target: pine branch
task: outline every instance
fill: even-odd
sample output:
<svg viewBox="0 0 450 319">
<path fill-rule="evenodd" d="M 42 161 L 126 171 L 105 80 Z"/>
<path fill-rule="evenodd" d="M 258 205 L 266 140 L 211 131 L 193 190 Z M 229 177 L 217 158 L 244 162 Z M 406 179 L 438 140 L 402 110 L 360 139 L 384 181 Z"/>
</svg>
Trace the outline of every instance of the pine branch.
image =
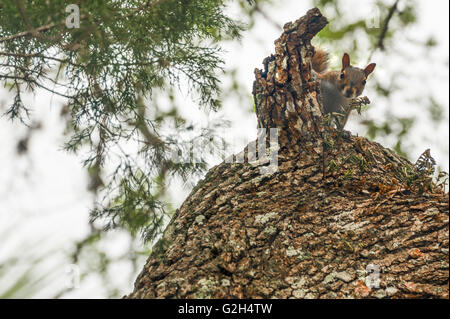
<svg viewBox="0 0 450 319">
<path fill-rule="evenodd" d="M 35 29 L 31 29 L 29 22 L 25 14 L 23 6 L 20 0 L 16 0 L 19 10 L 24 20 L 25 25 L 31 30 L 21 32 L 16 34 L 0 38 L 0 43 L 31 35 L 35 36 L 36 35 L 42 32 L 48 31 L 48 30 L 52 29 L 57 26 L 64 26 L 66 22 L 66 18 L 59 23 L 52 23 L 39 27 Z M 150 8 L 155 6 L 161 3 L 166 0 L 158 0 L 153 2 L 147 1 L 148 2 L 144 5 L 136 8 L 123 17 L 129 17 L 140 11 L 145 8 Z M 85 14 L 80 16 L 80 20 L 86 19 L 89 16 Z"/>
</svg>

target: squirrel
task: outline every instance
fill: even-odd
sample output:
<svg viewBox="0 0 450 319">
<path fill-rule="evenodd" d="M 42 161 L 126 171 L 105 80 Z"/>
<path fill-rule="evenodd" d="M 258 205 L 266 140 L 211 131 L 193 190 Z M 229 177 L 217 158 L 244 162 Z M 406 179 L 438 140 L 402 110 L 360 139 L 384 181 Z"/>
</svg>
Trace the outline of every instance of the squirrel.
<svg viewBox="0 0 450 319">
<path fill-rule="evenodd" d="M 311 61 L 313 72 L 320 81 L 320 90 L 322 98 L 323 111 L 325 115 L 336 113 L 342 116 L 336 119 L 336 126 L 342 131 L 353 108 L 352 103 L 355 98 L 361 95 L 364 89 L 368 75 L 372 73 L 376 65 L 375 63 L 371 63 L 363 69 L 350 65 L 350 56 L 345 52 L 342 58 L 342 67 L 340 71 L 327 71 L 328 63 L 328 54 L 323 50 L 318 48 L 314 48 L 314 54 Z"/>
</svg>

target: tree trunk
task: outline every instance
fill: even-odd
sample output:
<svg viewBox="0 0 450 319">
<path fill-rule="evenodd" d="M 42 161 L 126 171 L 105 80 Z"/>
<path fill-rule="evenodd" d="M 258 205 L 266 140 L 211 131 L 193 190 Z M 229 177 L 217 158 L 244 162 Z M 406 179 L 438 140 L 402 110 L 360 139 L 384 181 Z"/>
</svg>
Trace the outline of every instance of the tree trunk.
<svg viewBox="0 0 450 319">
<path fill-rule="evenodd" d="M 418 298 L 448 298 L 449 254 L 448 195 L 433 182 L 423 164 L 432 160 L 428 153 L 415 165 L 378 144 L 361 137 L 342 138 L 338 132 L 324 124 L 318 83 L 311 75 L 310 59 L 312 55 L 311 38 L 328 23 L 317 8 L 295 22 L 286 24 L 282 36 L 275 42 L 276 54 L 264 59 L 264 70 L 255 70 L 254 96 L 259 128 L 278 128 L 277 169 L 263 173 L 262 169 L 268 165 L 268 160 L 249 162 L 252 149 L 250 143 L 244 151 L 246 163 L 223 163 L 211 169 L 176 212 L 135 283 L 134 291 L 126 298 Z"/>
</svg>

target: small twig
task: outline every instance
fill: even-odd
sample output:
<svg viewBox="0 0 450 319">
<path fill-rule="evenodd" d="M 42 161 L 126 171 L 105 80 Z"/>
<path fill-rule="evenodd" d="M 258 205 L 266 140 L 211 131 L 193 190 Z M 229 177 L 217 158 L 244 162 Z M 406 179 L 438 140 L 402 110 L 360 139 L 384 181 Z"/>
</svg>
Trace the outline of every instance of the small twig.
<svg viewBox="0 0 450 319">
<path fill-rule="evenodd" d="M 145 111 L 146 111 L 145 105 L 143 103 L 139 105 L 138 106 L 138 118 L 135 124 L 138 129 L 144 137 L 148 145 L 150 145 L 154 147 L 158 147 L 165 146 L 164 141 L 163 141 L 157 136 L 151 132 L 145 121 L 146 117 Z"/>
<path fill-rule="evenodd" d="M 40 53 L 29 53 L 31 54 L 22 53 L 4 52 L 0 51 L 0 56 L 6 56 L 21 57 L 26 58 L 30 57 L 34 58 L 34 57 L 52 60 L 62 63 L 67 63 L 74 66 L 81 67 L 85 67 L 82 65 L 78 64 L 71 62 L 72 61 L 57 58 L 43 55 Z"/>
<path fill-rule="evenodd" d="M 34 84 L 39 87 L 52 93 L 69 99 L 73 99 L 76 101 L 77 101 L 75 97 L 76 96 L 70 96 L 53 90 L 41 84 L 36 80 L 32 78 L 26 77 L 15 76 L 7 75 L 0 75 L 0 78 L 5 79 L 21 80 L 24 81 L 29 84 Z"/>
<path fill-rule="evenodd" d="M 58 25 L 62 25 L 65 23 L 65 19 L 64 22 L 60 23 L 61 24 L 54 23 L 48 24 L 35 29 L 21 32 L 14 35 L 8 36 L 1 38 L 0 39 L 0 43 L 22 37 L 27 36 L 34 33 L 38 33 L 49 30 L 53 28 Z"/>
</svg>

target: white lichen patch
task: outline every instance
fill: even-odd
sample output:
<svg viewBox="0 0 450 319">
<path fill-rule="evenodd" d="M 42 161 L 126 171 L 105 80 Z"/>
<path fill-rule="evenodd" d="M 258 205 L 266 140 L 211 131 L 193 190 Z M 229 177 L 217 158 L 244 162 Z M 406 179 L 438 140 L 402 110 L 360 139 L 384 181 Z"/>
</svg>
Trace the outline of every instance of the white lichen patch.
<svg viewBox="0 0 450 319">
<path fill-rule="evenodd" d="M 195 219 L 195 223 L 199 225 L 203 225 L 203 223 L 206 217 L 203 215 L 198 215 Z"/>
<path fill-rule="evenodd" d="M 293 290 L 292 295 L 294 296 L 292 297 L 298 298 L 300 299 L 305 297 L 306 293 L 307 292 L 303 289 L 296 289 L 298 290 Z"/>
<path fill-rule="evenodd" d="M 302 260 L 306 258 L 306 255 L 301 248 L 296 249 L 292 246 L 289 246 L 286 250 L 286 255 L 289 257 L 298 256 L 298 259 Z"/>
<path fill-rule="evenodd" d="M 292 113 L 293 112 L 297 111 L 295 109 L 295 105 L 292 101 L 288 100 L 286 103 L 287 107 L 287 111 Z"/>
<path fill-rule="evenodd" d="M 271 61 L 268 65 L 268 71 L 269 73 L 273 73 L 276 65 L 275 62 L 276 61 Z"/>
<path fill-rule="evenodd" d="M 229 287 L 230 285 L 230 280 L 228 279 L 222 279 L 221 284 L 223 287 Z"/>
<path fill-rule="evenodd" d="M 299 118 L 294 126 L 294 128 L 298 131 L 302 131 L 303 123 L 303 121 Z"/>
<path fill-rule="evenodd" d="M 303 277 L 293 276 L 288 276 L 290 277 L 286 277 L 285 280 L 290 286 L 292 288 L 295 290 L 297 290 L 303 287 L 307 282 L 307 278 Z"/>
<path fill-rule="evenodd" d="M 367 277 L 367 272 L 364 270 L 358 269 L 357 271 L 356 269 L 356 274 L 358 279 L 361 280 L 365 281 L 366 275 Z"/>
<path fill-rule="evenodd" d="M 285 56 L 283 60 L 282 61 L 282 69 L 286 70 L 288 67 L 288 56 Z"/>
<path fill-rule="evenodd" d="M 218 206 L 222 205 L 227 202 L 228 198 L 229 197 L 222 195 L 224 196 L 221 196 L 216 199 L 216 203 Z"/>
<path fill-rule="evenodd" d="M 218 285 L 218 282 L 215 281 L 210 279 L 202 278 L 196 283 L 200 286 L 199 287 L 198 291 L 195 293 L 195 297 L 200 299 L 211 298 L 211 295 L 212 289 Z"/>
<path fill-rule="evenodd" d="M 378 290 L 374 295 L 376 298 L 381 299 L 385 298 L 387 295 L 386 291 L 382 289 L 380 290 Z"/>
<path fill-rule="evenodd" d="M 328 284 L 332 282 L 336 279 L 336 272 L 331 272 L 333 273 L 328 274 L 324 279 L 322 283 L 324 284 Z"/>
<path fill-rule="evenodd" d="M 298 289 L 304 286 L 307 282 L 307 280 L 303 277 L 301 278 L 292 284 L 291 287 L 294 289 Z"/>
<path fill-rule="evenodd" d="M 356 216 L 360 208 L 356 209 L 357 210 L 344 211 L 332 217 L 341 231 L 347 232 L 350 231 L 356 231 L 366 225 L 369 224 L 369 221 L 364 221 L 357 223 L 354 222 Z"/>
<path fill-rule="evenodd" d="M 398 292 L 398 289 L 394 287 L 387 287 L 385 290 L 385 291 L 387 295 L 388 296 L 392 296 Z"/>
<path fill-rule="evenodd" d="M 269 235 L 273 234 L 277 232 L 277 228 L 271 225 L 269 226 L 264 229 L 264 233 L 269 234 Z"/>
<path fill-rule="evenodd" d="M 316 298 L 315 294 L 311 293 L 307 293 L 309 294 L 306 294 L 304 298 L 307 299 L 316 299 Z"/>
<path fill-rule="evenodd" d="M 256 192 L 257 197 L 264 197 L 265 196 L 267 192 L 266 191 L 262 191 L 257 193 Z"/>
<path fill-rule="evenodd" d="M 345 271 L 341 272 L 336 273 L 336 278 L 341 280 L 347 283 L 353 280 L 353 276 L 347 272 Z"/>
<path fill-rule="evenodd" d="M 278 215 L 279 214 L 275 212 L 271 212 L 266 214 L 261 215 L 257 215 L 255 218 L 255 223 L 261 224 L 265 224 L 270 219 Z"/>
<path fill-rule="evenodd" d="M 344 211 L 340 213 L 333 216 L 332 217 L 334 220 L 335 221 L 339 223 L 345 221 L 345 220 L 349 221 L 353 220 L 354 216 L 354 211 L 352 210 L 348 211 Z"/>
<path fill-rule="evenodd" d="M 433 207 L 428 209 L 423 213 L 427 216 L 434 216 L 439 214 L 439 210 L 435 207 Z"/>
</svg>

